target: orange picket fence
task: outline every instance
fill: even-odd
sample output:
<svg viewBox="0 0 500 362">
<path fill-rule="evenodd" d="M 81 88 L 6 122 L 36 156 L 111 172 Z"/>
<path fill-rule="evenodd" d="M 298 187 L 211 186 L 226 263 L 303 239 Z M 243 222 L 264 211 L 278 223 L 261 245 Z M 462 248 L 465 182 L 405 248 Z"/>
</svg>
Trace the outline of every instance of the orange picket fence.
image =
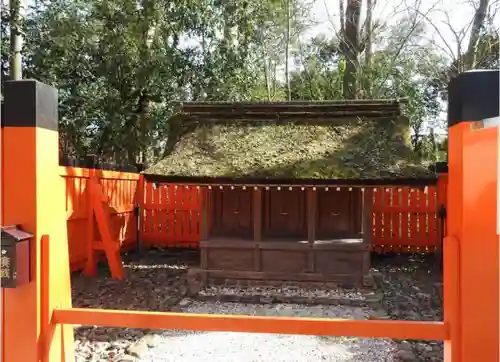
<svg viewBox="0 0 500 362">
<path fill-rule="evenodd" d="M 200 235 L 201 189 L 195 186 L 186 186 L 166 184 L 154 184 L 149 182 L 145 182 L 144 200 L 143 209 L 141 233 L 141 240 L 145 246 L 168 247 L 186 247 L 197 248 L 199 243 Z"/>
<path fill-rule="evenodd" d="M 419 252 L 432 252 L 441 247 L 441 221 L 437 215 L 439 204 L 437 186 L 429 186 L 422 189 L 404 187 L 380 188 L 375 189 L 373 195 L 372 246 L 374 251 L 383 252 L 391 251 L 402 252 L 406 251 Z"/>
<path fill-rule="evenodd" d="M 90 177 L 93 173 L 99 180 L 109 200 L 112 211 L 111 219 L 114 225 L 114 230 L 124 249 L 134 247 L 136 239 L 136 222 L 134 214 L 134 209 L 139 199 L 137 193 L 140 189 L 140 175 L 136 173 L 131 173 L 102 170 L 95 170 L 71 167 L 60 167 L 60 173 L 66 184 L 66 198 L 67 230 L 69 247 L 71 270 L 83 269 L 88 253 L 89 241 L 93 238 L 88 234 L 89 230 L 96 229 L 88 227 L 90 211 L 90 197 L 87 187 Z"/>
<path fill-rule="evenodd" d="M 398 187 L 384 188 L 375 188 L 373 194 L 372 246 L 374 250 L 381 253 L 391 251 L 432 252 L 441 247 L 442 237 L 442 224 L 438 216 L 439 205 L 446 204 L 446 193 L 447 175 L 441 175 L 437 185 L 423 188 Z M 201 191 L 198 186 L 186 186 L 167 184 L 155 184 L 151 182 L 145 182 L 144 198 L 141 233 L 141 240 L 145 246 L 168 247 L 188 247 L 197 248 L 200 235 Z"/>
<path fill-rule="evenodd" d="M 88 181 L 92 173 L 96 175 L 109 199 L 116 236 L 120 241 L 123 249 L 129 249 L 135 246 L 138 234 L 144 247 L 183 247 L 198 248 L 200 236 L 201 190 L 198 186 L 189 186 L 143 182 L 140 174 L 123 172 L 67 167 L 61 167 L 61 176 L 65 179 L 67 223 L 71 270 L 77 270 L 83 267 L 87 258 L 89 242 L 92 238 L 89 234 L 89 194 L 87 190 Z M 373 194 L 372 244 L 375 252 L 404 251 L 433 252 L 441 246 L 443 232 L 438 214 L 439 205 L 446 204 L 446 196 L 447 174 L 441 175 L 437 185 L 420 189 L 405 187 L 375 188 Z M 137 233 L 137 223 L 135 218 L 134 209 L 137 204 L 141 205 L 140 233 Z"/>
</svg>

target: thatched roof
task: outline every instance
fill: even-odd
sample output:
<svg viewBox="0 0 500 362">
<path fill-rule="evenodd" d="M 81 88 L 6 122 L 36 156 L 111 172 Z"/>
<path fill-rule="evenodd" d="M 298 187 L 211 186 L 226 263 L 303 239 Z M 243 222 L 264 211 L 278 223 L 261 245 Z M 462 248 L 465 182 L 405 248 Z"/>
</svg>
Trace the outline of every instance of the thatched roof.
<svg viewBox="0 0 500 362">
<path fill-rule="evenodd" d="M 180 112 L 170 120 L 170 132 L 168 152 L 165 158 L 144 173 L 177 177 L 276 180 L 304 179 L 317 180 L 363 180 L 433 178 L 433 174 L 425 167 L 417 162 L 409 144 L 409 121 L 400 115 L 399 104 L 395 101 L 365 101 L 361 102 L 342 102 L 222 103 L 194 102 L 182 105 Z"/>
</svg>

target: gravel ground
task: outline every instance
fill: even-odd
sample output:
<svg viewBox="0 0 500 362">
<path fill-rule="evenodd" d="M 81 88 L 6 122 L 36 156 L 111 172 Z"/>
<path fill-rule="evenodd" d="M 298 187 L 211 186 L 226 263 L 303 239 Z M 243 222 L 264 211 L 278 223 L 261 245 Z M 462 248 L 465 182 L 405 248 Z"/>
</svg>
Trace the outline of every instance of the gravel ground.
<svg viewBox="0 0 500 362">
<path fill-rule="evenodd" d="M 397 347 L 395 343 L 389 340 L 365 339 L 307 336 L 215 332 L 199 333 L 180 332 L 176 335 L 166 334 L 157 334 L 155 346 L 142 355 L 140 361 L 147 361 L 170 362 L 177 361 L 202 362 L 208 358 L 222 362 L 239 361 L 243 362 L 266 361 L 281 361 L 285 362 L 298 361 L 352 361 L 389 362 L 394 360 L 391 356 Z M 233 314 L 274 316 L 342 318 L 351 319 L 366 319 L 370 311 L 365 308 L 340 306 L 307 306 L 295 304 L 256 304 L 192 302 L 181 309 L 185 313 Z"/>
<path fill-rule="evenodd" d="M 373 257 L 372 270 L 379 286 L 376 293 L 381 299 L 377 305 L 363 303 L 370 292 L 361 290 L 327 289 L 309 289 L 293 287 L 207 288 L 199 294 L 206 297 L 222 292 L 226 294 L 277 294 L 310 298 L 314 296 L 338 298 L 351 301 L 343 305 L 315 305 L 272 303 L 223 303 L 208 300 L 198 301 L 186 298 L 187 289 L 185 277 L 188 266 L 197 264 L 198 257 L 197 253 L 154 250 L 144 254 L 141 258 L 134 256 L 126 257 L 127 281 L 115 281 L 109 278 L 106 268 L 100 268 L 98 278 L 91 279 L 78 275 L 73 275 L 73 302 L 75 307 L 89 307 L 162 311 L 179 310 L 189 313 L 207 313 L 288 316 L 334 317 L 364 319 L 373 317 L 380 318 L 415 320 L 438 320 L 442 318 L 440 273 L 433 267 L 432 258 L 419 256 Z M 305 336 L 298 336 L 216 332 L 198 333 L 183 331 L 155 331 L 118 328 L 77 327 L 75 331 L 77 361 L 149 362 L 180 361 L 192 362 L 205 361 L 208 357 L 215 362 L 236 361 L 246 362 L 289 361 L 351 361 L 355 362 L 400 361 L 442 361 L 442 342 L 435 342 Z"/>
</svg>

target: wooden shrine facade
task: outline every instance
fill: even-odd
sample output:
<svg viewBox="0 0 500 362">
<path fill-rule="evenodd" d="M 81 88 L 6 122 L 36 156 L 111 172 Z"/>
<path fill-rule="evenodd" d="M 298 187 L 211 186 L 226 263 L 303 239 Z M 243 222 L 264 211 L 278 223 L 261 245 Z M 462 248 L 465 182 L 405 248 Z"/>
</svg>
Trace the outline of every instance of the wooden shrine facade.
<svg viewBox="0 0 500 362">
<path fill-rule="evenodd" d="M 372 189 L 359 187 L 297 186 L 225 185 L 221 186 L 206 186 L 201 219 L 201 263 L 199 272 L 206 279 L 237 279 L 316 282 L 335 282 L 353 284 L 361 283 L 364 276 L 368 274 L 371 230 Z"/>
<path fill-rule="evenodd" d="M 411 185 L 407 180 L 435 179 L 433 173 L 421 164 L 411 148 L 409 120 L 403 116 L 400 107 L 401 100 L 331 100 L 327 101 L 259 102 L 181 102 L 169 122 L 169 145 L 162 160 L 148 168 L 144 173 L 162 182 L 197 185 L 205 189 L 200 229 L 201 266 L 199 272 L 207 278 L 280 280 L 359 283 L 368 272 L 371 243 L 372 185 Z"/>
</svg>

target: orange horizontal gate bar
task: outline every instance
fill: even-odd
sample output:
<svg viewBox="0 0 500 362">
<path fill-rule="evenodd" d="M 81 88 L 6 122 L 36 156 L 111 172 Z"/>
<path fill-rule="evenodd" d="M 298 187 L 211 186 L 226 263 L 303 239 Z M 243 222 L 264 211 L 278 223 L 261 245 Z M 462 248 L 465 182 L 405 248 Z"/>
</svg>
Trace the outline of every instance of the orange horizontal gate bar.
<svg viewBox="0 0 500 362">
<path fill-rule="evenodd" d="M 395 321 L 377 320 L 357 320 L 313 318 L 272 317 L 237 315 L 194 314 L 161 312 L 148 312 L 117 310 L 93 309 L 74 309 L 56 309 L 53 313 L 52 322 L 58 324 L 79 324 L 115 327 L 153 329 L 172 329 L 202 331 L 218 331 L 287 334 L 329 336 L 343 336 L 377 338 L 440 340 L 447 340 L 449 336 L 448 327 L 445 322 Z"/>
<path fill-rule="evenodd" d="M 87 325 L 151 329 L 172 329 L 206 331 L 218 331 L 309 335 L 404 339 L 441 340 L 445 341 L 446 361 L 451 362 L 451 342 L 458 326 L 457 302 L 458 288 L 458 271 L 456 262 L 459 255 L 458 242 L 453 238 L 449 237 L 444 240 L 444 283 L 445 313 L 444 321 L 430 322 L 419 321 L 383 320 L 358 320 L 315 318 L 269 317 L 259 316 L 199 314 L 95 309 L 71 308 L 56 308 L 50 311 L 48 299 L 50 272 L 49 238 L 45 236 L 42 240 L 42 278 L 43 284 L 42 293 L 45 309 L 41 314 L 51 316 L 47 331 L 53 331 L 57 325 Z M 71 346 L 65 346 L 65 350 Z"/>
</svg>

